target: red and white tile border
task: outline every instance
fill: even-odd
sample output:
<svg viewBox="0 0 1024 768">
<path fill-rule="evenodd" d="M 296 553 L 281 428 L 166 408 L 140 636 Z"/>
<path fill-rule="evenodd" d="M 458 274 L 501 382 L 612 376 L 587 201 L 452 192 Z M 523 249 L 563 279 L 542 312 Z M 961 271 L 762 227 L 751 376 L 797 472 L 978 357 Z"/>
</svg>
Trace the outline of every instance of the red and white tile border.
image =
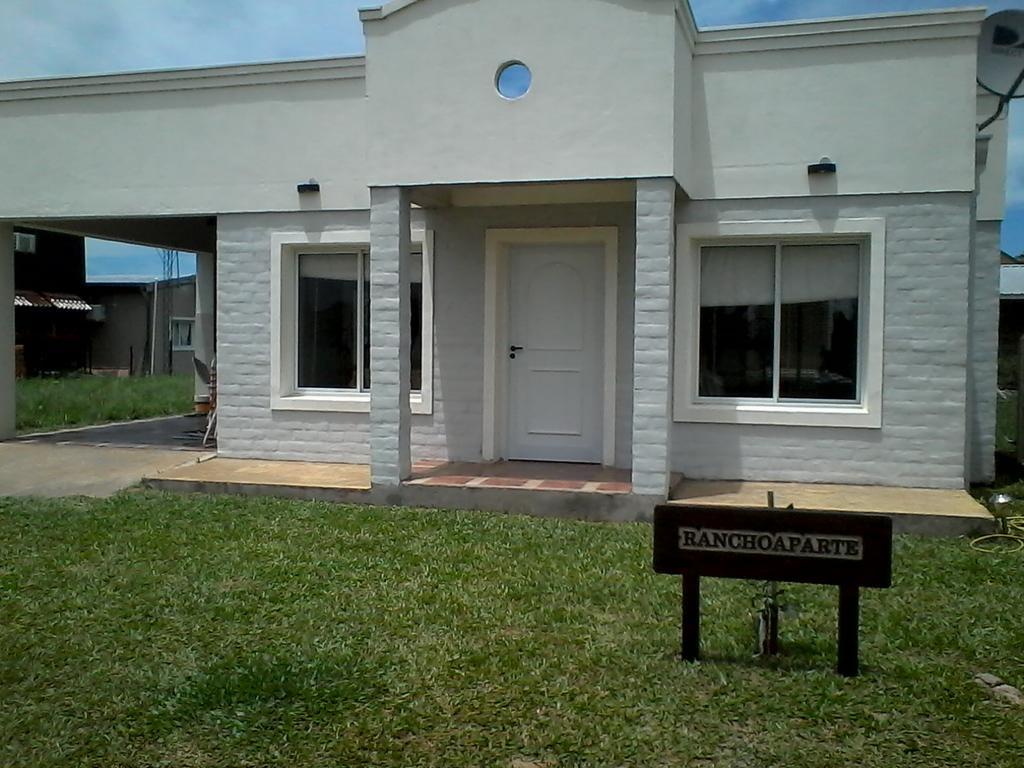
<svg viewBox="0 0 1024 768">
<path fill-rule="evenodd" d="M 452 475 L 438 474 L 432 476 L 415 478 L 405 483 L 409 485 L 472 488 L 503 489 L 608 494 L 628 494 L 632 491 L 631 483 L 625 482 L 591 481 L 556 479 L 539 479 L 477 475 L 451 474 Z M 430 472 L 444 466 L 447 462 L 430 460 L 415 462 L 413 469 L 418 473 Z"/>
</svg>

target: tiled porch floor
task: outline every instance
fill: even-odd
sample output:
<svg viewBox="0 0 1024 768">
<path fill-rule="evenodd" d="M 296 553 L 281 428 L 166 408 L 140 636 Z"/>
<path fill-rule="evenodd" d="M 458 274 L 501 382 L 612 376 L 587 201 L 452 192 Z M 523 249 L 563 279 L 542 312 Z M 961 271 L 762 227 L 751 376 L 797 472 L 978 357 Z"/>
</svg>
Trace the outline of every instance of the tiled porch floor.
<svg viewBox="0 0 1024 768">
<path fill-rule="evenodd" d="M 401 489 L 371 488 L 369 466 L 361 465 L 235 459 L 214 457 L 164 471 L 144 479 L 146 486 L 178 491 L 272 495 L 346 502 L 495 510 L 599 520 L 649 520 L 654 508 L 648 499 L 632 496 L 629 471 L 592 465 L 537 462 L 470 463 L 425 461 L 415 462 L 412 478 Z M 783 508 L 792 503 L 797 509 L 882 514 L 893 518 L 895 531 L 947 536 L 994 530 L 995 522 L 989 512 L 965 491 L 821 484 L 686 480 L 674 483 L 671 503 L 681 505 L 767 507 L 767 491 L 774 491 L 776 507 Z"/>
<path fill-rule="evenodd" d="M 630 474 L 628 470 L 609 468 L 597 465 L 541 462 L 511 461 L 484 463 L 423 461 L 415 463 L 413 477 L 406 484 L 413 485 L 472 488 L 489 488 L 615 494 L 627 494 L 631 492 Z"/>
<path fill-rule="evenodd" d="M 767 508 L 767 493 L 773 491 L 775 508 L 784 508 L 791 504 L 798 510 L 865 513 L 885 515 L 893 519 L 895 532 L 950 536 L 994 531 L 995 521 L 989 511 L 965 490 L 951 490 L 829 484 L 776 483 L 733 481 L 701 481 L 685 480 L 674 487 L 670 503 L 675 505 Z"/>
<path fill-rule="evenodd" d="M 990 519 L 991 514 L 965 491 L 828 484 L 748 482 L 742 481 L 700 481 L 686 480 L 674 488 L 671 503 L 678 505 L 737 506 L 766 507 L 768 491 L 774 492 L 775 507 L 780 508 L 793 504 L 796 509 L 846 512 L 862 512 L 933 515 Z"/>
<path fill-rule="evenodd" d="M 216 484 L 230 486 L 303 487 L 336 490 L 366 491 L 370 489 L 370 471 L 368 465 L 238 459 L 216 457 L 206 460 L 188 464 L 149 478 L 151 480 L 201 484 Z"/>
<path fill-rule="evenodd" d="M 434 461 L 417 461 L 413 467 L 413 477 L 405 484 L 439 487 L 509 489 L 616 494 L 628 494 L 631 490 L 629 470 L 607 468 L 596 465 L 532 462 L 471 463 Z M 152 479 L 198 483 L 213 483 L 229 485 L 258 485 L 284 487 L 302 487 L 360 491 L 370 489 L 370 471 L 368 465 L 216 458 L 189 464 L 163 473 Z"/>
</svg>

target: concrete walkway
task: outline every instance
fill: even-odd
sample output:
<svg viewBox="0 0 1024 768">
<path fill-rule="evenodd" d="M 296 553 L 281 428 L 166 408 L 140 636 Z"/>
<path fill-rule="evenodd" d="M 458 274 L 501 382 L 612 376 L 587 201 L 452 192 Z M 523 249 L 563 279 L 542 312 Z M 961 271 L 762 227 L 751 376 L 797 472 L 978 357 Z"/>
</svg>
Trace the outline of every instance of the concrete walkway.
<svg viewBox="0 0 1024 768">
<path fill-rule="evenodd" d="M 11 442 L 28 443 L 41 443 L 61 445 L 77 445 L 127 447 L 133 448 L 143 446 L 158 448 L 190 450 L 214 450 L 202 446 L 202 439 L 206 426 L 206 416 L 191 415 L 163 417 L 110 424 L 63 429 L 57 431 L 24 435 L 14 438 Z"/>
<path fill-rule="evenodd" d="M 262 486 L 271 488 L 282 487 L 334 490 L 368 491 L 371 486 L 369 465 L 362 465 L 260 460 L 248 460 L 217 457 L 205 461 L 180 466 L 172 470 L 148 475 L 146 479 L 163 483 L 165 487 L 199 492 L 226 487 Z"/>
<path fill-rule="evenodd" d="M 796 509 L 807 510 L 884 514 L 894 519 L 894 532 L 924 535 L 949 536 L 989 533 L 995 530 L 995 520 L 988 510 L 963 490 L 950 490 L 828 484 L 774 483 L 735 481 L 703 481 L 685 480 L 674 489 L 672 504 L 685 506 L 766 507 L 768 491 L 773 492 L 776 508 L 782 508 L 792 504 Z"/>
<path fill-rule="evenodd" d="M 188 463 L 195 463 L 204 453 L 143 447 L 103 447 L 60 444 L 13 442 L 0 443 L 0 495 L 53 497 L 77 495 L 106 497 L 140 482 L 144 476 L 157 474 Z"/>
</svg>

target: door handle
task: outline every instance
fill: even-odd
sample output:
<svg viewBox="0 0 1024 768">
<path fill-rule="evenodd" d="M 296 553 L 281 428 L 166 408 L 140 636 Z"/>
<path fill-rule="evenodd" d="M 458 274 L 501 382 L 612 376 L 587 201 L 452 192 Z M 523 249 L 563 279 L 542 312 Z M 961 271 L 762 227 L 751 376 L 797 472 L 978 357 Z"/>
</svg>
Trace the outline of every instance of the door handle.
<svg viewBox="0 0 1024 768">
<path fill-rule="evenodd" d="M 521 346 L 511 345 L 509 349 L 510 351 L 509 355 L 510 359 L 516 359 L 516 353 L 525 349 Z"/>
</svg>

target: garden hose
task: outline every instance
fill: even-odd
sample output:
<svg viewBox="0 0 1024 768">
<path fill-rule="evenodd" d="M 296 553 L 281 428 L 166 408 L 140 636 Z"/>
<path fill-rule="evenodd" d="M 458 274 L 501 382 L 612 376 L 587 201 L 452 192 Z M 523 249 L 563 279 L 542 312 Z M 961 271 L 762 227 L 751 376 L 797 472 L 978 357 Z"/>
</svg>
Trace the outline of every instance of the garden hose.
<svg viewBox="0 0 1024 768">
<path fill-rule="evenodd" d="M 1024 515 L 1002 518 L 1003 532 L 981 536 L 971 541 L 971 547 L 977 551 L 987 553 L 1014 553 L 1024 551 Z"/>
</svg>

